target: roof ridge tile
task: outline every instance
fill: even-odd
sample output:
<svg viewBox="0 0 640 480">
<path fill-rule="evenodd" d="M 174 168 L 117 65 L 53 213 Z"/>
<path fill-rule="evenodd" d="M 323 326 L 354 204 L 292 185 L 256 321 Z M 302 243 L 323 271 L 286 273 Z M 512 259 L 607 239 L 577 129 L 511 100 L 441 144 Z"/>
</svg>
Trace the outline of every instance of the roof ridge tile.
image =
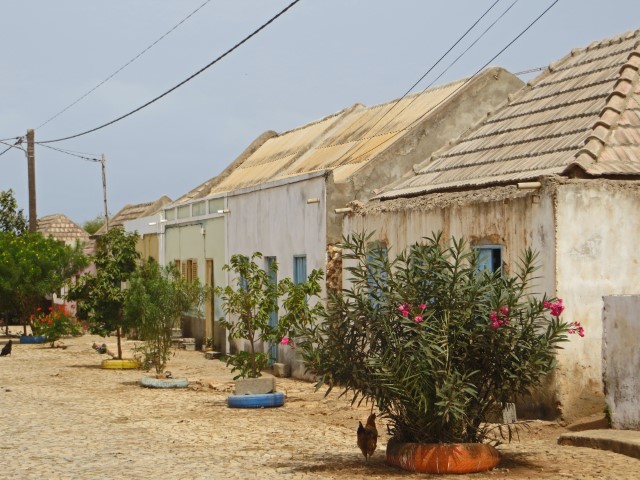
<svg viewBox="0 0 640 480">
<path fill-rule="evenodd" d="M 592 129 L 592 134 L 586 138 L 584 146 L 574 155 L 575 163 L 586 170 L 592 164 L 598 161 L 612 133 L 613 129 L 618 122 L 633 95 L 634 87 L 638 82 L 638 73 L 640 69 L 640 42 L 636 42 L 635 46 L 620 69 L 612 91 L 607 97 L 605 105 L 602 109 Z"/>
</svg>

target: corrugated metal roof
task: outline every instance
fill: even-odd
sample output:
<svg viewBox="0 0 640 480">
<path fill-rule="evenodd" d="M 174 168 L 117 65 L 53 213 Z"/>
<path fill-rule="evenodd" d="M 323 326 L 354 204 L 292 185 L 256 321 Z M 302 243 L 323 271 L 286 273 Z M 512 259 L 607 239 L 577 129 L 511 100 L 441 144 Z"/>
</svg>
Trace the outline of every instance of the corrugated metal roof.
<svg viewBox="0 0 640 480">
<path fill-rule="evenodd" d="M 433 191 L 521 181 L 546 175 L 563 174 L 571 164 L 579 166 L 592 175 L 638 175 L 640 162 L 640 87 L 638 83 L 640 62 L 640 30 L 576 49 L 554 64 L 520 91 L 511 96 L 509 103 L 454 146 L 443 149 L 414 169 L 416 176 L 395 186 L 376 198 L 385 199 L 416 195 Z"/>
<path fill-rule="evenodd" d="M 123 226 L 125 221 L 134 220 L 141 217 L 152 215 L 160 211 L 161 208 L 171 202 L 170 198 L 166 196 L 163 196 L 154 201 L 137 204 L 127 204 L 115 215 L 109 219 L 109 228 Z M 106 225 L 103 225 L 96 233 L 95 235 L 101 235 L 106 233 Z"/>
<path fill-rule="evenodd" d="M 428 116 L 456 94 L 470 79 L 465 79 L 427 90 L 404 98 L 369 107 L 359 104 L 318 121 L 267 139 L 241 162 L 225 173 L 224 177 L 217 181 L 212 180 L 201 185 L 196 189 L 180 198 L 176 203 L 194 198 L 227 192 L 269 181 L 317 171 L 333 170 L 343 181 L 380 153 L 402 138 L 405 133 Z"/>
</svg>

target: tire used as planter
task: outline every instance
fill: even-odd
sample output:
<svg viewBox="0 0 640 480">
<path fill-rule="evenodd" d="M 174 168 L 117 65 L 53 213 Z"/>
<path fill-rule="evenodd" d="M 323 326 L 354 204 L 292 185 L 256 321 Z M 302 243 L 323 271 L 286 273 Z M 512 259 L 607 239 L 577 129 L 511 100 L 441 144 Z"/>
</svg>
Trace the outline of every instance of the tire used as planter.
<svg viewBox="0 0 640 480">
<path fill-rule="evenodd" d="M 143 387 L 152 388 L 162 388 L 166 389 L 171 388 L 185 388 L 188 386 L 188 382 L 187 378 L 172 378 L 160 379 L 152 377 L 143 377 L 140 382 Z"/>
<path fill-rule="evenodd" d="M 32 336 L 28 336 L 22 335 L 19 339 L 19 343 L 22 344 L 41 344 L 46 342 L 46 337 L 43 335 Z"/>
<path fill-rule="evenodd" d="M 455 474 L 481 472 L 493 469 L 497 466 L 500 460 L 500 454 L 492 445 L 477 443 L 440 444 L 404 443 L 391 441 L 387 446 L 386 455 L 387 464 L 399 467 L 403 469 L 422 473 Z"/>
<path fill-rule="evenodd" d="M 272 392 L 274 393 L 260 394 L 238 395 L 230 395 L 227 399 L 228 407 L 233 408 L 263 408 L 278 407 L 283 405 L 285 400 L 285 396 L 283 392 Z"/>
<path fill-rule="evenodd" d="M 101 368 L 106 369 L 139 369 L 139 364 L 136 360 L 130 359 L 109 359 L 101 361 Z"/>
</svg>

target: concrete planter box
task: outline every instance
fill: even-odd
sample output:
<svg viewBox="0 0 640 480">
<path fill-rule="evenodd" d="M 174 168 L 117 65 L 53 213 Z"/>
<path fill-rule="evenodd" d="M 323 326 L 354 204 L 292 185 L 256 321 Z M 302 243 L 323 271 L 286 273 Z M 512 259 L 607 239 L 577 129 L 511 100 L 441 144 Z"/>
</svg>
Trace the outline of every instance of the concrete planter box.
<svg viewBox="0 0 640 480">
<path fill-rule="evenodd" d="M 239 379 L 235 381 L 235 395 L 250 395 L 265 394 L 275 392 L 276 386 L 275 377 L 260 377 L 256 378 Z"/>
</svg>

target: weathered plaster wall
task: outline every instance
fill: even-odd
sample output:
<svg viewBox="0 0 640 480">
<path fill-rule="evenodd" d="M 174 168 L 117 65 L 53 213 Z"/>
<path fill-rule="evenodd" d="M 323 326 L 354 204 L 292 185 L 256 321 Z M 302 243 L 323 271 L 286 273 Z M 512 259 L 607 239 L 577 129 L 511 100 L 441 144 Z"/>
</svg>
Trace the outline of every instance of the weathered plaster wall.
<svg viewBox="0 0 640 480">
<path fill-rule="evenodd" d="M 564 416 L 570 420 L 578 416 L 602 411 L 604 405 L 602 381 L 602 323 L 603 297 L 611 295 L 629 295 L 640 294 L 640 251 L 636 240 L 640 231 L 640 185 L 636 182 L 596 180 L 573 180 L 558 186 L 557 199 L 557 295 L 563 299 L 566 306 L 564 321 L 579 321 L 586 330 L 584 339 L 574 335 L 559 356 L 558 378 L 561 407 Z"/>
<path fill-rule="evenodd" d="M 640 377 L 638 373 L 640 369 L 640 350 L 637 345 L 640 337 L 640 296 L 626 296 L 604 296 L 603 325 L 603 343 L 602 347 L 603 365 L 603 377 L 605 389 L 605 398 L 610 414 L 613 428 L 640 430 Z"/>
<path fill-rule="evenodd" d="M 550 296 L 555 294 L 555 250 L 553 186 L 545 183 L 541 190 L 519 190 L 515 186 L 499 187 L 469 192 L 433 194 L 429 196 L 395 200 L 366 207 L 367 215 L 352 214 L 344 220 L 344 235 L 354 232 L 375 232 L 374 239 L 386 242 L 392 254 L 437 231 L 442 231 L 445 237 L 466 238 L 472 245 L 499 244 L 503 246 L 503 269 L 512 271 L 524 249 L 529 247 L 538 252 L 540 268 L 535 293 L 547 292 Z M 518 416 L 555 417 L 556 390 L 552 387 L 538 391 L 518 404 Z M 553 377 L 547 381 L 552 384 Z"/>
<path fill-rule="evenodd" d="M 258 250 L 265 257 L 275 257 L 278 264 L 278 280 L 288 277 L 293 278 L 293 257 L 303 255 L 307 257 L 307 275 L 314 269 L 325 269 L 326 260 L 325 189 L 325 176 L 317 176 L 313 177 L 259 188 L 236 192 L 228 197 L 227 232 L 228 258 L 235 254 L 242 254 L 250 256 Z M 301 376 L 304 368 L 295 357 L 295 353 L 289 346 L 279 346 L 278 361 L 289 365 L 294 376 Z M 307 199 L 318 199 L 319 203 L 307 203 Z"/>
</svg>

